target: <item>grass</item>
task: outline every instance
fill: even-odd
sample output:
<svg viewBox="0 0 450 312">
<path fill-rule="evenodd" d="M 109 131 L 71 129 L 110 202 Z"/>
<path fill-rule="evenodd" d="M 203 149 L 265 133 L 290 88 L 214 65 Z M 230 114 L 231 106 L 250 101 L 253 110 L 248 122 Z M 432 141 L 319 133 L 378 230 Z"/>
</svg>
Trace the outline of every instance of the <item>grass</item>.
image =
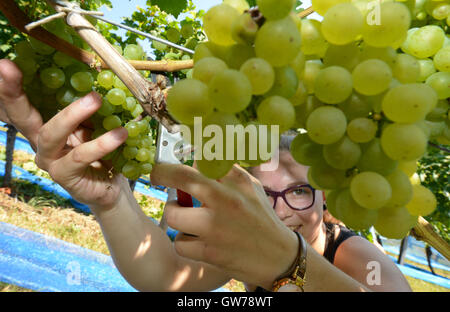
<svg viewBox="0 0 450 312">
<path fill-rule="evenodd" d="M 109 251 L 104 240 L 101 230 L 93 215 L 86 214 L 75 209 L 68 200 L 43 190 L 38 186 L 25 181 L 13 180 L 12 189 L 16 195 L 11 196 L 4 192 L 9 190 L 0 188 L 0 221 L 15 225 L 33 231 L 50 236 L 108 255 Z M 135 196 L 145 214 L 155 219 L 160 220 L 164 203 L 156 199 L 135 192 Z M 14 158 L 14 165 L 21 167 L 38 176 L 49 178 L 48 174 L 38 168 L 34 163 L 33 157 L 23 152 L 15 151 Z M 414 292 L 449 292 L 448 289 L 406 276 Z M 0 282 L 0 292 L 27 292 L 32 290 Z M 235 292 L 245 291 L 243 283 L 233 280 L 223 287 Z M 450 272 L 436 269 L 436 274 L 450 278 Z M 406 262 L 429 271 L 427 266 L 405 260 Z M 4 158 L 4 147 L 0 147 L 0 159 Z M 4 179 L 0 177 L 0 184 Z"/>
</svg>

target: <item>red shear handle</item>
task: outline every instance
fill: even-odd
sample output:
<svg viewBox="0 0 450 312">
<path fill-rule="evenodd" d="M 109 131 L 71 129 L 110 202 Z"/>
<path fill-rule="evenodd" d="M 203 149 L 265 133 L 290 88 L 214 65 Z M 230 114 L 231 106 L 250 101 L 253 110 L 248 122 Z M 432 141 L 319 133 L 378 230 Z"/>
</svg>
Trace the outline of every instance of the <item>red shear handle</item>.
<svg viewBox="0 0 450 312">
<path fill-rule="evenodd" d="M 191 195 L 181 190 L 177 189 L 177 200 L 179 205 L 185 207 L 193 207 L 193 201 Z"/>
</svg>

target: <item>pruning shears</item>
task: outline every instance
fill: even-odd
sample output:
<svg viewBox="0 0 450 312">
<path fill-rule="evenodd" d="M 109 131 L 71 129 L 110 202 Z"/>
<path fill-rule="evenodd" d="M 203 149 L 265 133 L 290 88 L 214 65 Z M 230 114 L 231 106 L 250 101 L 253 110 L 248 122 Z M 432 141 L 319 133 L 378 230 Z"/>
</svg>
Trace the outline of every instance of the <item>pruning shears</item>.
<svg viewBox="0 0 450 312">
<path fill-rule="evenodd" d="M 185 150 L 191 146 L 185 143 L 181 135 L 181 132 L 171 133 L 161 124 L 159 124 L 158 131 L 156 148 L 155 161 L 156 163 L 177 164 L 182 164 L 182 159 L 186 153 Z M 193 207 L 193 198 L 188 194 L 180 190 L 169 188 L 168 191 L 168 197 L 166 203 L 176 199 L 179 205 L 185 207 Z M 167 230 L 168 226 L 163 212 L 163 215 L 159 226 L 165 231 Z"/>
</svg>

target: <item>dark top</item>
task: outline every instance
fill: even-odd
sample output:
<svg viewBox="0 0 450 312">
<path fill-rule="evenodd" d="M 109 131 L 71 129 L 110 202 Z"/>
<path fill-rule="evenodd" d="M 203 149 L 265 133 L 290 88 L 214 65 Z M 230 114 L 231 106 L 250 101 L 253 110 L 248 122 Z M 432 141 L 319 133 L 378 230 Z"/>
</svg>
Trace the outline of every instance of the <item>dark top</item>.
<svg viewBox="0 0 450 312">
<path fill-rule="evenodd" d="M 336 252 L 338 248 L 344 241 L 353 236 L 358 236 L 357 234 L 347 228 L 343 226 L 329 223 L 325 223 L 326 229 L 326 242 L 324 254 L 323 256 L 332 264 L 334 264 L 334 260 Z M 255 292 L 265 292 L 268 291 L 260 287 L 255 288 Z M 340 229 L 338 237 L 334 237 L 337 225 Z"/>
</svg>

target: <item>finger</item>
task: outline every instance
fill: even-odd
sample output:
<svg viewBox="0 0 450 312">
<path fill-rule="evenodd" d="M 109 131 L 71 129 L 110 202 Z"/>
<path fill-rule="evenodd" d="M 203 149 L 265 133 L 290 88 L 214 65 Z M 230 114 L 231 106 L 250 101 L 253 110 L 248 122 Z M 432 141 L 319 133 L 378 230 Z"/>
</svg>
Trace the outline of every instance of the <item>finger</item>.
<svg viewBox="0 0 450 312">
<path fill-rule="evenodd" d="M 198 261 L 205 261 L 205 242 L 196 237 L 191 236 L 181 233 L 176 236 L 174 243 L 175 250 L 178 254 L 183 257 Z"/>
<path fill-rule="evenodd" d="M 82 144 L 76 147 L 63 157 L 52 163 L 49 172 L 54 180 L 59 183 L 64 185 L 68 181 L 78 178 L 85 172 L 86 168 L 90 166 L 90 164 L 101 159 L 109 153 L 117 149 L 120 145 L 124 143 L 128 135 L 127 129 L 120 127 L 108 132 L 96 139 Z"/>
<path fill-rule="evenodd" d="M 94 114 L 100 107 L 102 102 L 99 94 L 92 92 L 71 104 L 47 122 L 40 130 L 38 140 L 39 157 L 41 160 L 48 159 L 55 159 L 67 142 L 69 135 L 77 129 L 81 123 Z"/>
<path fill-rule="evenodd" d="M 22 74 L 18 67 L 10 60 L 2 59 L 4 60 L 0 60 L 0 103 L 3 111 L 2 118 L 3 121 L 13 124 L 29 141 L 34 150 L 36 151 L 38 132 L 43 124 L 41 116 L 37 110 L 30 104 L 22 87 Z"/>
<path fill-rule="evenodd" d="M 172 201 L 166 203 L 165 210 L 165 215 L 168 225 L 172 228 L 184 233 L 188 233 L 192 235 L 201 236 L 210 234 L 213 219 L 211 210 L 205 208 L 199 207 L 195 208 L 191 207 L 183 207 L 179 205 L 176 201 Z"/>
<path fill-rule="evenodd" d="M 226 176 L 220 179 L 220 182 L 225 185 L 240 189 L 247 190 L 253 189 L 256 187 L 258 190 L 261 189 L 263 190 L 261 183 L 247 171 L 237 164 L 234 164 L 230 171 L 228 172 Z"/>
<path fill-rule="evenodd" d="M 198 199 L 204 203 L 211 203 L 212 200 L 216 201 L 219 200 L 226 200 L 228 196 L 227 196 L 222 185 L 216 181 L 207 178 L 194 168 L 185 165 L 165 164 L 156 164 L 153 168 L 151 175 L 151 181 L 153 185 L 163 185 L 170 188 L 180 189 Z"/>
<path fill-rule="evenodd" d="M 68 144 L 73 147 L 75 147 L 83 143 L 90 141 L 92 138 L 92 131 L 83 127 L 79 127 L 69 136 L 68 140 Z"/>
</svg>

